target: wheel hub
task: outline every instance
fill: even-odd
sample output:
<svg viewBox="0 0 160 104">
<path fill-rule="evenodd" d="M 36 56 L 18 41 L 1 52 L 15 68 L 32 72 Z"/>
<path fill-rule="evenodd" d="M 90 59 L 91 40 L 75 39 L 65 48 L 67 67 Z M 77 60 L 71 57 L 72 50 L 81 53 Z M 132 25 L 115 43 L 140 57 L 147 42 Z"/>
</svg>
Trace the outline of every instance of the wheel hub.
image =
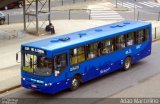
<svg viewBox="0 0 160 104">
<path fill-rule="evenodd" d="M 73 79 L 72 84 L 75 88 L 76 87 L 78 86 L 78 80 L 77 79 Z"/>
</svg>

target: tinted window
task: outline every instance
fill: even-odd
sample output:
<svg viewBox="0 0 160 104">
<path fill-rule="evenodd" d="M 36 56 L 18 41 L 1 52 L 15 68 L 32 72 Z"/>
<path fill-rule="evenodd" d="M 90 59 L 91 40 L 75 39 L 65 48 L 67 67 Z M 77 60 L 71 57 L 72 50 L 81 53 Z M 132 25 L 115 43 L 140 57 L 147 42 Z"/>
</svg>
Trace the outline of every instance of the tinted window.
<svg viewBox="0 0 160 104">
<path fill-rule="evenodd" d="M 93 43 L 86 46 L 87 60 L 95 58 L 99 56 L 100 54 L 100 43 L 98 42 L 94 43 Z"/>
<path fill-rule="evenodd" d="M 102 51 L 102 53 L 101 51 L 102 55 L 107 54 L 114 52 L 114 39 L 105 39 L 107 40 L 103 40 L 102 43 L 102 48 L 101 46 Z"/>
<path fill-rule="evenodd" d="M 85 61 L 85 55 L 84 46 L 80 47 L 72 49 L 71 48 L 70 55 L 70 64 L 72 65 L 77 64 L 81 62 Z"/>
<path fill-rule="evenodd" d="M 134 45 L 135 41 L 134 34 L 133 32 L 126 35 L 126 46 L 130 46 Z"/>
<path fill-rule="evenodd" d="M 144 37 L 144 30 L 139 30 L 138 32 L 137 30 L 136 39 L 136 43 L 139 44 L 143 42 L 144 42 L 145 38 Z"/>
<path fill-rule="evenodd" d="M 119 50 L 126 48 L 125 47 L 125 36 L 123 35 L 119 35 L 121 36 L 117 36 L 116 41 L 116 49 Z"/>
</svg>

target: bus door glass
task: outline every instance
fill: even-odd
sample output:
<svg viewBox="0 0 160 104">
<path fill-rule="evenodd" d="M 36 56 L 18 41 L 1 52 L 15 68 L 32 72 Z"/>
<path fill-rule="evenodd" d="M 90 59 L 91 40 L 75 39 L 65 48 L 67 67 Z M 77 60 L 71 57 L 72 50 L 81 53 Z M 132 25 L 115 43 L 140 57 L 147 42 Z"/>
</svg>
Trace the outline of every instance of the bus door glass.
<svg viewBox="0 0 160 104">
<path fill-rule="evenodd" d="M 99 67 L 101 66 L 99 66 L 101 62 L 102 61 L 97 61 L 96 57 L 97 58 L 100 56 L 101 52 L 100 47 L 101 49 L 101 42 L 96 42 L 86 45 L 86 59 L 90 61 L 87 62 L 89 62 L 86 67 L 89 67 L 86 69 L 89 69 L 89 71 L 91 78 L 96 77 L 100 74 L 100 68 Z"/>
<path fill-rule="evenodd" d="M 54 76 L 57 77 L 62 73 L 63 73 L 63 72 L 67 67 L 68 66 L 67 61 L 67 55 L 65 52 L 64 54 L 56 55 L 54 58 Z"/>
</svg>

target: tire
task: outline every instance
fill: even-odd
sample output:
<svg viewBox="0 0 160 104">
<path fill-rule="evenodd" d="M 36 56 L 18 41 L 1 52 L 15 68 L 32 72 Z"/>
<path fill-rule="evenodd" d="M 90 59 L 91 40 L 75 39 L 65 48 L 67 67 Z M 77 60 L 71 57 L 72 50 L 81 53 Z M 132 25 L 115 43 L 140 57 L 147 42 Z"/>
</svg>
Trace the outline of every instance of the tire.
<svg viewBox="0 0 160 104">
<path fill-rule="evenodd" d="M 0 25 L 3 25 L 5 21 L 4 20 L 0 20 Z"/>
<path fill-rule="evenodd" d="M 74 76 L 71 81 L 71 85 L 70 90 L 73 91 L 78 89 L 80 85 L 80 78 L 78 76 Z"/>
<path fill-rule="evenodd" d="M 124 61 L 124 63 L 123 70 L 126 71 L 130 69 L 132 60 L 131 61 L 131 57 L 127 57 Z"/>
<path fill-rule="evenodd" d="M 4 9 L 7 10 L 8 10 L 8 6 L 5 6 Z"/>
<path fill-rule="evenodd" d="M 22 6 L 22 4 L 18 4 L 18 8 L 21 8 Z"/>
</svg>

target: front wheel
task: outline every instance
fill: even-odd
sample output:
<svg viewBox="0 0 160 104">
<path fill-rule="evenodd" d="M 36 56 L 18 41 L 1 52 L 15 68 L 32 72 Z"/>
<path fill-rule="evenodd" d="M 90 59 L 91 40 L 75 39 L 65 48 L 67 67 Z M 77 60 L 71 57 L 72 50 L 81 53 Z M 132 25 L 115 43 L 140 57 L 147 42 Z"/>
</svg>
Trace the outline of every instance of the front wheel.
<svg viewBox="0 0 160 104">
<path fill-rule="evenodd" d="M 22 6 L 22 4 L 18 4 L 18 8 L 21 8 Z"/>
<path fill-rule="evenodd" d="M 123 67 L 124 71 L 129 70 L 131 66 L 131 57 L 127 57 L 124 61 L 124 66 Z"/>
<path fill-rule="evenodd" d="M 4 9 L 7 10 L 8 10 L 8 6 L 5 6 Z"/>
<path fill-rule="evenodd" d="M 4 20 L 0 20 L 0 25 L 3 25 L 5 21 Z"/>
<path fill-rule="evenodd" d="M 71 88 L 70 88 L 72 91 L 78 89 L 80 84 L 80 80 L 79 77 L 76 76 L 72 78 L 71 83 Z"/>
</svg>

